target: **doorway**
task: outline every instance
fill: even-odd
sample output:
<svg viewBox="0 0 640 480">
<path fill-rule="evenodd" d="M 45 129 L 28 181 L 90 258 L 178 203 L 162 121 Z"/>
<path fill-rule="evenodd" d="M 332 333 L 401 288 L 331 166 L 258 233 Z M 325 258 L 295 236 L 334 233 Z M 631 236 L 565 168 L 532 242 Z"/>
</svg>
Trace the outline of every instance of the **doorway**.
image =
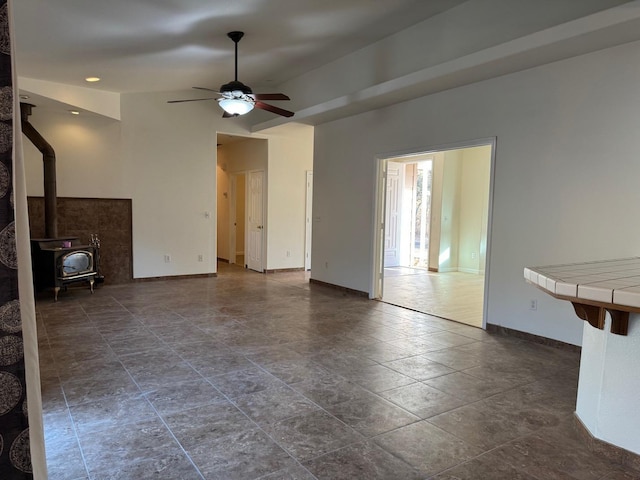
<svg viewBox="0 0 640 480">
<path fill-rule="evenodd" d="M 216 181 L 216 240 L 215 244 L 217 267 L 224 264 L 234 264 L 260 272 L 264 271 L 266 240 L 266 217 L 264 212 L 266 189 L 268 150 L 267 140 L 250 138 L 241 136 L 218 133 Z"/>
<path fill-rule="evenodd" d="M 491 184 L 494 145 L 492 141 L 447 148 L 431 152 L 380 159 L 378 205 L 379 246 L 377 250 L 374 274 L 374 297 L 382 301 L 478 327 L 485 326 L 486 271 L 490 214 Z"/>
<path fill-rule="evenodd" d="M 264 171 L 248 171 L 247 186 L 247 246 L 246 265 L 249 269 L 260 272 L 263 272 L 264 217 L 263 199 L 264 191 Z"/>
<path fill-rule="evenodd" d="M 387 171 L 385 205 L 385 229 L 384 264 L 385 268 L 429 268 L 429 246 L 431 211 L 431 199 L 433 156 L 418 157 L 412 162 L 397 162 L 390 159 L 387 164 Z"/>
<path fill-rule="evenodd" d="M 230 236 L 229 243 L 229 264 L 237 264 L 246 267 L 245 258 L 245 246 L 246 198 L 246 177 L 245 173 L 229 174 L 229 189 L 230 193 L 229 212 L 229 232 Z"/>
</svg>

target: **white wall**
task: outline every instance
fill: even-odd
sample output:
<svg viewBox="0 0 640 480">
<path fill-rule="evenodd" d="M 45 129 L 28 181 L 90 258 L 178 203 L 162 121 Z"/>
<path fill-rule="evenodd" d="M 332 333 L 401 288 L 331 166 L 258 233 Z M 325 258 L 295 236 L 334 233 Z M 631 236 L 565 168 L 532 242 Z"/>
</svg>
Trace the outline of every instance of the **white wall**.
<svg viewBox="0 0 640 480">
<path fill-rule="evenodd" d="M 236 120 L 222 119 L 215 101 L 173 105 L 165 102 L 179 95 L 168 92 L 121 95 L 121 122 L 95 115 L 74 116 L 35 109 L 31 121 L 56 150 L 58 167 L 58 196 L 76 197 L 132 198 L 134 278 L 211 273 L 216 271 L 217 203 L 230 201 L 221 194 L 228 190 L 228 173 L 261 170 L 268 172 L 266 202 L 267 226 L 265 267 L 269 269 L 304 267 L 305 172 L 312 169 L 313 127 L 298 124 L 278 127 L 260 135 L 252 135 Z M 42 157 L 30 143 L 24 141 L 29 195 L 42 195 Z M 247 139 L 227 146 L 217 173 L 217 131 L 248 137 Z M 219 257 L 229 257 L 228 208 L 221 210 L 222 233 Z M 171 262 L 165 263 L 165 254 L 170 256 Z"/>
<path fill-rule="evenodd" d="M 228 178 L 229 173 L 247 172 L 251 170 L 263 170 L 266 174 L 266 193 L 265 250 L 266 254 L 265 269 L 272 270 L 304 267 L 305 219 L 306 170 L 312 170 L 313 160 L 313 127 L 299 124 L 288 124 L 260 132 L 269 140 L 246 139 L 222 145 L 218 150 L 218 202 L 222 202 L 219 209 L 218 244 L 218 257 L 228 259 L 229 255 L 228 204 L 230 199 L 223 196 L 223 191 L 229 191 Z"/>
<path fill-rule="evenodd" d="M 491 158 L 491 146 L 481 146 L 462 150 L 462 165 L 460 189 L 460 210 L 458 270 L 470 273 L 483 273 L 486 244 L 485 239 L 487 231 L 488 201 Z"/>
<path fill-rule="evenodd" d="M 433 264 L 441 272 L 460 271 L 470 273 L 482 273 L 484 269 L 484 259 L 486 252 L 486 243 L 482 236 L 486 237 L 491 153 L 490 145 L 445 151 L 435 156 L 434 166 L 439 174 L 433 181 L 439 183 L 435 190 L 442 193 L 437 205 L 440 210 L 432 222 L 436 228 L 432 236 L 440 234 L 434 245 L 434 251 L 438 256 L 438 262 Z"/>
<path fill-rule="evenodd" d="M 268 142 L 264 139 L 254 139 L 248 138 L 239 141 L 230 143 L 219 148 L 219 150 L 224 156 L 225 163 L 221 166 L 229 173 L 235 173 L 246 172 L 252 170 L 262 170 L 266 171 L 268 168 Z"/>
<path fill-rule="evenodd" d="M 269 135 L 268 200 L 267 236 L 268 252 L 266 268 L 270 270 L 293 268 L 304 268 L 306 211 L 305 206 L 306 184 L 306 171 L 313 169 L 313 145 L 314 127 L 298 124 L 288 124 L 261 132 Z"/>
<path fill-rule="evenodd" d="M 56 154 L 57 188 L 58 196 L 65 197 L 109 198 L 131 198 L 133 183 L 127 163 L 123 159 L 120 140 L 121 134 L 121 123 L 110 118 L 89 114 L 85 114 L 78 116 L 36 107 L 29 118 L 30 122 L 53 148 Z M 28 196 L 43 196 L 43 168 L 42 155 L 23 134 L 23 143 L 26 171 Z"/>
<path fill-rule="evenodd" d="M 459 271 L 470 273 L 484 273 L 487 227 L 489 186 L 491 158 L 491 146 L 481 146 L 443 151 L 433 154 L 432 204 L 429 260 L 430 270 L 442 272 Z"/>
<path fill-rule="evenodd" d="M 167 100 L 179 97 L 174 93 L 125 94 L 121 96 L 122 134 L 122 154 L 130 169 L 133 182 L 133 244 L 134 278 L 216 272 L 215 250 L 216 226 L 216 131 L 245 134 L 246 130 L 234 122 L 221 118 L 216 102 L 193 102 L 186 104 L 166 104 Z M 171 255 L 171 263 L 164 263 L 164 255 Z M 198 255 L 203 255 L 204 261 L 198 263 Z M 209 219 L 204 213 L 209 211 Z"/>
<path fill-rule="evenodd" d="M 640 196 L 637 180 L 640 176 L 638 125 L 640 70 L 640 44 L 633 43 L 448 91 L 315 127 L 313 264 L 323 266 L 311 272 L 315 279 L 367 292 L 371 283 L 375 158 L 426 150 L 458 142 L 497 136 L 489 269 L 488 322 L 576 344 L 582 341 L 582 321 L 577 319 L 568 303 L 553 299 L 523 281 L 523 266 L 613 258 L 637 255 L 640 224 L 634 221 Z M 528 311 L 529 299 L 538 299 L 538 311 Z"/>
<path fill-rule="evenodd" d="M 438 156 L 434 162 L 438 163 L 442 158 L 442 190 L 440 224 L 440 230 L 438 271 L 443 272 L 457 271 L 458 267 L 460 212 L 460 182 L 462 167 L 462 154 L 460 150 L 444 151 L 442 156 Z"/>
</svg>

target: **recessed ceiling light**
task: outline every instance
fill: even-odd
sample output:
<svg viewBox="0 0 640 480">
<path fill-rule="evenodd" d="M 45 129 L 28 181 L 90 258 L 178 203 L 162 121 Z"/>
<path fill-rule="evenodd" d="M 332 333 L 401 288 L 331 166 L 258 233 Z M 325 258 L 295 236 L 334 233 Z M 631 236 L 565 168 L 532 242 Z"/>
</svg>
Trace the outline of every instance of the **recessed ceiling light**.
<svg viewBox="0 0 640 480">
<path fill-rule="evenodd" d="M 73 115 L 79 115 L 80 113 L 79 111 L 75 110 L 69 110 L 69 113 Z"/>
<path fill-rule="evenodd" d="M 101 81 L 99 77 L 86 77 L 85 80 L 86 81 L 92 83 Z"/>
</svg>

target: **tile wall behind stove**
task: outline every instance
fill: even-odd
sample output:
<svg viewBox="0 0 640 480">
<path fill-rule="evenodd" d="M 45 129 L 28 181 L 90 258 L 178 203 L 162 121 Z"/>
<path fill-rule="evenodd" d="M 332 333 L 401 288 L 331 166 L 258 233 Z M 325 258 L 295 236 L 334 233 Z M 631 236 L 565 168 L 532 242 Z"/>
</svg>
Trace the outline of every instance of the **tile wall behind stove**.
<svg viewBox="0 0 640 480">
<path fill-rule="evenodd" d="M 131 282 L 133 277 L 132 262 L 132 204 L 130 199 L 110 199 L 76 198 L 59 197 L 57 201 L 58 211 L 58 236 L 77 236 L 82 244 L 89 244 L 91 233 L 97 233 L 101 241 L 101 272 L 105 277 L 105 283 L 112 284 L 119 284 Z M 30 232 L 32 238 L 44 238 L 44 197 L 28 197 Z"/>
</svg>

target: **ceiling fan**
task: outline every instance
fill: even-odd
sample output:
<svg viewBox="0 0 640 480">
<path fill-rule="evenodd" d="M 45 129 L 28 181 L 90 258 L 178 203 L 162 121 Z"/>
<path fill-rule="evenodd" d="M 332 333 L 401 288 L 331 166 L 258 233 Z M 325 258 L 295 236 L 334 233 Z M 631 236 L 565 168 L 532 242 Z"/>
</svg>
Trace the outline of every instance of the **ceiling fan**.
<svg viewBox="0 0 640 480">
<path fill-rule="evenodd" d="M 212 97 L 204 98 L 181 100 L 172 100 L 167 103 L 178 103 L 196 101 L 212 100 L 215 99 L 224 111 L 223 118 L 235 117 L 246 114 L 254 108 L 265 110 L 286 117 L 291 117 L 295 113 L 266 103 L 262 100 L 291 100 L 288 96 L 281 93 L 257 94 L 253 93 L 250 87 L 238 81 L 238 42 L 244 37 L 244 32 L 238 31 L 232 31 L 226 35 L 235 43 L 235 79 L 232 81 L 221 86 L 219 91 L 203 87 L 192 87 L 196 89 L 208 91 L 218 94 L 219 98 Z"/>
</svg>

